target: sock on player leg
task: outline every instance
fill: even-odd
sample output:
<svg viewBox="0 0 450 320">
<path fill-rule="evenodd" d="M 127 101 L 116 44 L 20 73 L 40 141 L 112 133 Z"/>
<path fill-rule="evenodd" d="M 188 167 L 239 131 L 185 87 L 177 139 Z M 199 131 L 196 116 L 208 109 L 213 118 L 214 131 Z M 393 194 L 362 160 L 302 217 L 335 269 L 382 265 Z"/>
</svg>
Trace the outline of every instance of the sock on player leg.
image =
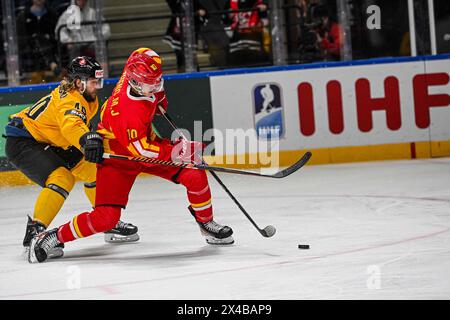
<svg viewBox="0 0 450 320">
<path fill-rule="evenodd" d="M 85 212 L 76 216 L 69 222 L 59 227 L 58 232 L 58 240 L 63 243 L 71 241 L 109 230 L 115 226 L 120 219 L 121 211 L 121 207 L 111 206 L 101 206 L 95 208 L 91 213 Z"/>
</svg>

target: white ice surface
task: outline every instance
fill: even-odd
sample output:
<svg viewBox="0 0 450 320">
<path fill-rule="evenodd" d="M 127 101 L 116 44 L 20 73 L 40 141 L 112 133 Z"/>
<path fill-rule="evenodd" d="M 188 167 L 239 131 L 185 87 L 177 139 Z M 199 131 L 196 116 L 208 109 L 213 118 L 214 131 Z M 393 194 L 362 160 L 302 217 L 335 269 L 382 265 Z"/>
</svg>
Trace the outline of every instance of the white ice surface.
<svg viewBox="0 0 450 320">
<path fill-rule="evenodd" d="M 21 257 L 26 215 L 31 213 L 39 188 L 34 186 L 0 189 L 0 299 L 377 299 L 450 299 L 450 158 L 429 160 L 395 161 L 306 167 L 290 177 L 280 180 L 221 174 L 222 179 L 260 226 L 274 225 L 278 231 L 273 238 L 263 238 L 211 177 L 216 221 L 234 228 L 235 245 L 228 247 L 213 247 L 206 244 L 188 211 L 184 188 L 154 177 L 139 178 L 132 191 L 128 208 L 122 214 L 123 220 L 139 225 L 141 242 L 124 245 L 111 245 L 103 242 L 103 234 L 66 244 L 65 257 L 40 264 L 30 264 Z M 51 226 L 57 226 L 68 221 L 73 215 L 89 209 L 81 185 L 77 185 Z M 310 244 L 310 250 L 298 250 L 298 244 Z"/>
</svg>

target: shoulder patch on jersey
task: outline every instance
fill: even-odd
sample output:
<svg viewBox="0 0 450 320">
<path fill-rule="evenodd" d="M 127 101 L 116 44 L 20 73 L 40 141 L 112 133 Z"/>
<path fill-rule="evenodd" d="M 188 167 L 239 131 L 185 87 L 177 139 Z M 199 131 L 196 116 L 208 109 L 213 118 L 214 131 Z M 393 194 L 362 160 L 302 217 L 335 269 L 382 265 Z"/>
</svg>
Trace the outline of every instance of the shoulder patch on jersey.
<svg viewBox="0 0 450 320">
<path fill-rule="evenodd" d="M 73 109 L 69 110 L 68 110 L 63 114 L 66 115 L 74 115 L 82 119 L 85 124 L 87 123 L 87 119 L 86 115 L 84 115 L 81 111 Z"/>
</svg>

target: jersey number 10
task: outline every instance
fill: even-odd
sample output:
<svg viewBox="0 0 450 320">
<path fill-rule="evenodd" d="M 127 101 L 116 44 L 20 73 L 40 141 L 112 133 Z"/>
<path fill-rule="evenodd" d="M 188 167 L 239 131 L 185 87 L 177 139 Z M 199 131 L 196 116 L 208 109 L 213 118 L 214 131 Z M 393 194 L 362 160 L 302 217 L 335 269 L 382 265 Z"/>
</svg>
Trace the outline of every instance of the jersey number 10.
<svg viewBox="0 0 450 320">
<path fill-rule="evenodd" d="M 128 136 L 129 140 L 132 140 L 137 138 L 137 130 L 133 129 L 127 129 Z"/>
</svg>

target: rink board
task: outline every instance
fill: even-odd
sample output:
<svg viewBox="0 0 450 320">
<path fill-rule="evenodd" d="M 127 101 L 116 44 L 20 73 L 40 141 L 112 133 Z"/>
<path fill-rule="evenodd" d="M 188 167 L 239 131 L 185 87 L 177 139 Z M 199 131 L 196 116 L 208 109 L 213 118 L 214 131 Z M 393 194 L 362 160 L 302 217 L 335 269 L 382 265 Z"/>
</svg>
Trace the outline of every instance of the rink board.
<svg viewBox="0 0 450 320">
<path fill-rule="evenodd" d="M 283 115 L 281 122 L 283 132 L 278 139 L 272 139 L 279 145 L 281 166 L 291 164 L 303 150 L 313 150 L 313 157 L 310 163 L 334 163 L 358 161 L 438 157 L 450 155 L 450 80 L 450 61 L 447 57 L 440 60 L 422 60 L 349 66 L 326 67 L 314 69 L 293 70 L 211 77 L 211 88 L 214 128 L 222 132 L 232 129 L 237 130 L 244 129 L 251 141 L 259 141 L 256 123 L 258 89 L 268 85 L 274 88 L 271 98 L 279 103 L 279 109 Z M 257 153 L 258 149 L 247 144 L 240 144 L 230 154 L 238 155 Z M 220 164 L 231 152 L 224 143 L 222 148 L 216 148 L 216 159 Z M 273 121 L 273 126 L 280 125 L 280 121 Z"/>
</svg>

